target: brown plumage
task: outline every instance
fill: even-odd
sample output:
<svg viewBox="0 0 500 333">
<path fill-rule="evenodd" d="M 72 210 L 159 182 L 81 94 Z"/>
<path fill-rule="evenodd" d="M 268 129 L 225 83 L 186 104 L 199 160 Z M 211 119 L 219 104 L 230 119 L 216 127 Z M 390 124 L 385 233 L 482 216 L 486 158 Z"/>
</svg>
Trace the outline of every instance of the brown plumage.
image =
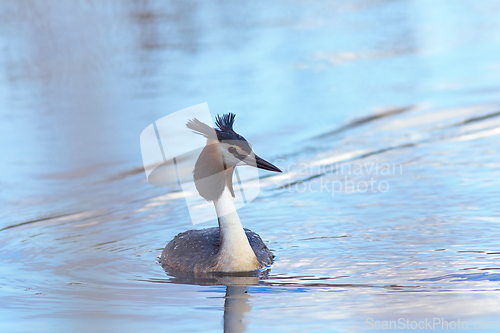
<svg viewBox="0 0 500 333">
<path fill-rule="evenodd" d="M 172 273 L 201 273 L 217 271 L 218 254 L 220 246 L 220 233 L 218 227 L 197 230 L 190 230 L 179 234 L 167 244 L 161 255 L 161 263 L 164 269 Z M 248 240 L 258 260 L 259 269 L 265 268 L 273 263 L 273 255 L 257 233 L 245 228 L 244 230 Z"/>
</svg>

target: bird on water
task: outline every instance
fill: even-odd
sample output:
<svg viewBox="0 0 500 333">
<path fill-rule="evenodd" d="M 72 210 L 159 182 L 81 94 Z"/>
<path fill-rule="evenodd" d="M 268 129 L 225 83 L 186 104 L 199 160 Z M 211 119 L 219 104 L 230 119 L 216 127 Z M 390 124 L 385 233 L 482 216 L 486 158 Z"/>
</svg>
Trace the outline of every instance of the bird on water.
<svg viewBox="0 0 500 333">
<path fill-rule="evenodd" d="M 193 173 L 193 177 L 196 188 L 200 195 L 205 199 L 213 202 L 218 218 L 219 227 L 197 230 L 190 230 L 179 234 L 167 244 L 161 255 L 161 264 L 168 271 L 182 273 L 237 272 L 248 272 L 255 271 L 268 266 L 273 262 L 273 256 L 258 234 L 243 228 L 235 208 L 232 178 L 236 165 L 247 165 L 271 171 L 282 172 L 279 168 L 259 157 L 255 154 L 247 140 L 233 130 L 235 114 L 231 113 L 216 117 L 216 128 L 211 127 L 195 118 L 187 122 L 186 126 L 195 133 L 204 136 L 208 141 L 196 161 Z"/>
</svg>

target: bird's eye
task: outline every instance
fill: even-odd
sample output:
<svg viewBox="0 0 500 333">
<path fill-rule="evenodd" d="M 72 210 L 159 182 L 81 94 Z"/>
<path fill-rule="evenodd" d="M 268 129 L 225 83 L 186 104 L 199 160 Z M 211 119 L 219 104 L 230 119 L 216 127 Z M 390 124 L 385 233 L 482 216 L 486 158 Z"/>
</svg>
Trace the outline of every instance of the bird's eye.
<svg viewBox="0 0 500 333">
<path fill-rule="evenodd" d="M 236 148 L 235 148 L 231 146 L 232 147 L 228 147 L 228 152 L 232 154 L 234 154 L 236 152 Z"/>
</svg>

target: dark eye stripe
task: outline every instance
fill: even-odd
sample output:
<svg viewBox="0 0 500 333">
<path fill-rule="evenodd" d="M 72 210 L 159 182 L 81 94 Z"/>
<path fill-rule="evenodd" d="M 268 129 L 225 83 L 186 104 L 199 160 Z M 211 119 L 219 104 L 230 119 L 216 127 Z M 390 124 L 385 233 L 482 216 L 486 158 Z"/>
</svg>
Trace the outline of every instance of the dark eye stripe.
<svg viewBox="0 0 500 333">
<path fill-rule="evenodd" d="M 248 155 L 240 154 L 237 152 L 236 151 L 233 155 L 240 160 L 244 160 Z"/>
</svg>

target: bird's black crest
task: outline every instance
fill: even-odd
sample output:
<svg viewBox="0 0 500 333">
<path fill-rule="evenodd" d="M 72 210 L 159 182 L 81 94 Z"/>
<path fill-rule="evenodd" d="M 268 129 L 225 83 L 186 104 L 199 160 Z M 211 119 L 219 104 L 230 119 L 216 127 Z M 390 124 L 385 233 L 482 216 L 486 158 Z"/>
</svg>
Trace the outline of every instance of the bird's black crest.
<svg viewBox="0 0 500 333">
<path fill-rule="evenodd" d="M 234 132 L 233 127 L 234 122 L 235 118 L 235 114 L 233 113 L 229 113 L 221 116 L 217 114 L 216 120 L 215 122 L 220 131 L 225 132 Z"/>
</svg>

